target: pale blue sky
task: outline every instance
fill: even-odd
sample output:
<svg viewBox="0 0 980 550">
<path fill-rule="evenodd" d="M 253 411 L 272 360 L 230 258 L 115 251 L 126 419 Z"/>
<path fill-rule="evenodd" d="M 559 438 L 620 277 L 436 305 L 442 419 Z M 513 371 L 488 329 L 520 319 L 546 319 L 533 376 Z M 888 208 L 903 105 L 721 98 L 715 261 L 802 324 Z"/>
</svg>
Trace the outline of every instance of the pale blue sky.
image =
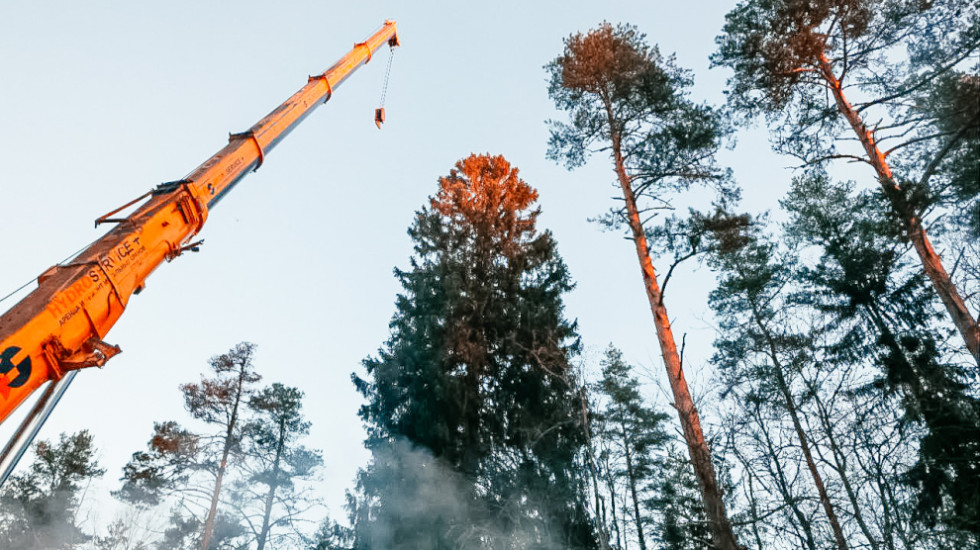
<svg viewBox="0 0 980 550">
<path fill-rule="evenodd" d="M 102 370 L 81 373 L 41 436 L 88 428 L 95 434 L 107 476 L 91 491 L 95 504 L 108 504 L 122 465 L 149 437 L 153 420 L 184 419 L 178 384 L 197 379 L 208 358 L 245 339 L 258 344 L 257 366 L 266 379 L 304 388 L 313 432 L 308 444 L 323 449 L 326 466 L 321 490 L 336 516 L 355 469 L 367 459 L 350 373 L 386 339 L 397 286 L 391 268 L 406 266 L 411 247 L 405 231 L 440 176 L 471 152 L 503 153 L 540 192 L 541 227 L 551 229 L 579 287 L 566 300 L 568 317 L 578 318 L 589 362 L 612 340 L 629 360 L 663 375 L 652 325 L 631 243 L 586 221 L 613 205 L 609 160 L 597 156 L 588 167 L 570 173 L 545 159 L 548 118 L 560 118 L 547 96 L 544 65 L 561 52 L 563 37 L 605 21 L 634 23 L 666 54 L 676 52 L 679 64 L 695 71 L 695 97 L 720 103 L 726 72 L 708 69 L 708 58 L 730 2 L 688 2 L 295 2 L 3 2 L 0 6 L 0 250 L 0 295 L 6 294 L 98 236 L 91 220 L 164 181 L 179 179 L 224 145 L 228 133 L 246 129 L 389 18 L 397 20 L 403 46 L 396 51 L 387 103 L 388 124 L 379 132 L 373 123 L 388 53 L 379 52 L 291 135 L 213 211 L 201 236 L 207 240 L 201 252 L 160 267 L 107 338 L 125 350 Z M 704 301 L 713 284 L 709 273 L 686 271 L 672 283 L 667 304 L 678 334 L 689 333 L 686 366 L 696 395 L 710 373 L 702 368 L 713 331 Z M 773 157 L 762 132 L 742 133 L 738 147 L 721 155 L 747 189 L 748 208 L 772 208 L 787 186 L 790 160 Z M 90 521 L 100 524 L 112 519 L 95 510 Z M 649 391 L 666 408 L 663 395 Z"/>
</svg>

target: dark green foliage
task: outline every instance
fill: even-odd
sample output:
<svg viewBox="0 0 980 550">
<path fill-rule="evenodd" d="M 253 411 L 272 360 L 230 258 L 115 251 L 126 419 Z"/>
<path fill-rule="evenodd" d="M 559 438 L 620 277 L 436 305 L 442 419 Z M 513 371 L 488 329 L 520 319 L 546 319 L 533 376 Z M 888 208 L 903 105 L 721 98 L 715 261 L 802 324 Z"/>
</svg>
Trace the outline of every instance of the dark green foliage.
<svg viewBox="0 0 980 550">
<path fill-rule="evenodd" d="M 664 450 L 668 437 L 663 426 L 670 416 L 656 411 L 645 404 L 638 390 L 639 384 L 619 350 L 611 346 L 607 350 L 602 365 L 602 378 L 598 385 L 603 404 L 595 414 L 594 430 L 604 450 L 599 462 L 609 466 L 607 474 L 614 486 L 622 487 L 624 503 L 627 509 L 623 513 L 632 519 L 626 530 L 633 533 L 639 547 L 643 549 L 652 547 L 646 542 L 654 531 L 655 517 L 662 510 L 649 507 L 653 499 L 651 493 L 661 473 L 658 463 L 658 456 Z M 616 494 L 610 498 L 619 498 Z"/>
<path fill-rule="evenodd" d="M 203 520 L 174 511 L 170 518 L 170 524 L 164 531 L 161 538 L 154 547 L 159 550 L 201 550 L 201 532 L 203 528 Z M 219 513 L 216 519 L 214 533 L 209 545 L 209 550 L 248 550 L 249 546 L 244 537 L 245 529 L 235 518 Z"/>
<path fill-rule="evenodd" d="M 658 511 L 660 518 L 656 523 L 659 542 L 664 550 L 708 550 L 712 549 L 710 532 L 706 515 L 699 494 L 698 484 L 688 458 L 677 448 L 670 446 L 660 460 L 657 477 L 653 486 L 653 497 L 646 501 L 647 507 Z"/>
<path fill-rule="evenodd" d="M 92 436 L 85 430 L 70 435 L 62 434 L 56 444 L 39 440 L 33 447 L 35 459 L 24 473 L 10 477 L 0 496 L 0 548 L 35 550 L 68 547 L 88 541 L 91 537 L 79 527 L 76 517 L 83 489 L 88 482 L 104 474 L 105 470 L 99 468 Z"/>
<path fill-rule="evenodd" d="M 338 523 L 328 518 L 323 522 L 315 535 L 314 534 L 311 550 L 354 550 L 354 535 L 353 530 Z"/>
<path fill-rule="evenodd" d="M 863 391 L 881 390 L 900 397 L 907 421 L 920 422 L 928 429 L 920 442 L 919 459 L 906 476 L 918 492 L 918 518 L 930 527 L 942 522 L 952 528 L 980 534 L 980 493 L 963 488 L 980 486 L 980 403 L 968 384 L 969 372 L 945 358 L 950 357 L 932 322 L 936 317 L 920 275 L 908 271 L 896 249 L 877 230 L 883 217 L 871 196 L 855 196 L 851 187 L 834 185 L 819 176 L 798 179 L 784 205 L 794 216 L 790 232 L 820 246 L 823 254 L 815 267 L 802 271 L 800 277 L 811 282 L 811 291 L 801 297 L 820 310 L 831 313 L 839 338 L 831 350 L 842 362 L 872 355 L 882 374 Z"/>
<path fill-rule="evenodd" d="M 927 158 L 926 176 L 934 179 L 932 187 L 938 200 L 944 201 L 972 239 L 980 238 L 980 75 L 952 72 L 938 79 L 930 89 L 928 95 L 921 99 L 926 112 L 936 121 L 936 129 L 948 136 L 941 156 Z"/>
<path fill-rule="evenodd" d="M 365 360 L 366 378 L 354 377 L 355 385 L 368 401 L 359 412 L 368 429 L 367 445 L 374 461 L 360 474 L 354 514 L 358 548 L 455 548 L 501 547 L 520 537 L 531 547 L 554 543 L 562 548 L 591 548 L 596 543 L 585 510 L 579 461 L 585 437 L 577 416 L 577 386 L 568 361 L 578 346 L 574 325 L 563 318 L 562 295 L 573 287 L 550 233 L 535 230 L 537 193 L 520 179 L 503 157 L 474 155 L 458 163 L 448 177 L 440 178 L 440 191 L 421 212 L 409 232 L 416 248 L 408 271 L 395 271 L 405 291 L 397 298 L 390 338 L 377 357 Z"/>
<path fill-rule="evenodd" d="M 175 422 L 169 421 L 161 423 L 154 423 L 154 433 L 148 444 L 148 450 L 133 453 L 131 460 L 124 466 L 122 487 L 113 495 L 125 501 L 142 506 L 154 506 L 160 504 L 167 494 L 186 486 L 192 473 L 198 469 L 199 436 L 184 429 Z"/>
<path fill-rule="evenodd" d="M 710 302 L 718 317 L 720 332 L 715 343 L 716 353 L 712 360 L 722 374 L 727 389 L 744 384 L 750 386 L 749 395 L 764 402 L 774 403 L 778 409 L 782 396 L 783 372 L 774 359 L 789 365 L 808 361 L 808 343 L 805 335 L 792 332 L 790 328 L 792 314 L 787 315 L 786 291 L 794 274 L 790 260 L 777 257 L 775 247 L 760 234 L 760 227 L 741 217 L 746 223 L 708 233 L 707 237 L 722 244 L 714 246 L 708 263 L 719 273 L 718 287 L 710 294 Z"/>
</svg>

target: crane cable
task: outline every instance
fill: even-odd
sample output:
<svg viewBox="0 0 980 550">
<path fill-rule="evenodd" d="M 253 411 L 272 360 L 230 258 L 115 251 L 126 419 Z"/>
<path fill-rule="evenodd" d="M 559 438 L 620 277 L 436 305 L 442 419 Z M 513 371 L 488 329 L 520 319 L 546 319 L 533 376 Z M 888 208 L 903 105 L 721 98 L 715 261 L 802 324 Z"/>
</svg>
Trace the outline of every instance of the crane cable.
<svg viewBox="0 0 980 550">
<path fill-rule="evenodd" d="M 77 256 L 86 249 L 94 244 L 99 239 L 97 238 L 91 242 L 71 254 L 61 261 L 55 264 L 57 266 L 61 265 L 76 257 Z M 30 279 L 21 286 L 0 299 L 0 303 L 4 302 L 28 286 L 37 281 L 37 277 Z"/>
<path fill-rule="evenodd" d="M 385 111 L 384 107 L 389 81 L 393 57 L 396 48 L 392 45 L 389 50 L 389 57 L 385 76 L 380 101 L 380 106 L 375 111 L 375 123 L 379 130 L 380 129 L 385 120 Z"/>
</svg>

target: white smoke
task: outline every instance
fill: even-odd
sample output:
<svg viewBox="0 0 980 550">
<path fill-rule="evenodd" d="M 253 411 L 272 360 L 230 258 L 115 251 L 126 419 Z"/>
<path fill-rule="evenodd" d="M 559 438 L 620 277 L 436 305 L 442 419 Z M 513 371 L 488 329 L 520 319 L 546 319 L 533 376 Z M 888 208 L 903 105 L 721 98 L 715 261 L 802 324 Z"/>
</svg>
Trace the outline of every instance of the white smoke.
<svg viewBox="0 0 980 550">
<path fill-rule="evenodd" d="M 495 503 L 491 509 L 483 499 L 478 498 L 479 489 L 425 449 L 417 447 L 405 440 L 396 440 L 374 449 L 374 458 L 369 470 L 372 482 L 381 488 L 379 513 L 359 524 L 359 534 L 366 547 L 375 550 L 386 550 L 446 547 L 463 550 L 563 550 L 563 546 L 552 540 L 549 527 L 525 497 L 513 502 Z"/>
</svg>

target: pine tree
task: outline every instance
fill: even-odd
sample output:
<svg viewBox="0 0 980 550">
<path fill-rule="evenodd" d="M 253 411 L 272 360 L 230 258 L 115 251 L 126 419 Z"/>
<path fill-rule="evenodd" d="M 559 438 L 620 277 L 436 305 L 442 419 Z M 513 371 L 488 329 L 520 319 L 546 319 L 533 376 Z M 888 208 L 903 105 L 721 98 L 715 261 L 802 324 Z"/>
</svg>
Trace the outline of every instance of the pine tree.
<svg viewBox="0 0 980 550">
<path fill-rule="evenodd" d="M 26 471 L 9 479 L 0 496 L 0 548 L 39 550 L 51 548 L 71 548 L 92 538 L 79 527 L 76 517 L 84 485 L 106 471 L 99 468 L 92 435 L 84 430 L 71 435 L 61 434 L 57 443 L 38 441 L 33 446 L 35 458 Z"/>
<path fill-rule="evenodd" d="M 314 478 L 323 464 L 320 452 L 309 449 L 299 443 L 300 439 L 309 434 L 310 423 L 302 417 L 302 391 L 276 383 L 253 394 L 247 403 L 251 414 L 242 429 L 242 456 L 239 467 L 244 474 L 233 483 L 231 500 L 236 503 L 244 524 L 248 525 L 255 539 L 257 550 L 296 545 L 301 538 L 299 530 L 303 515 L 318 503 L 301 484 Z"/>
<path fill-rule="evenodd" d="M 736 71 L 728 84 L 732 108 L 749 116 L 763 114 L 777 126 L 777 148 L 812 164 L 839 158 L 862 161 L 873 169 L 901 238 L 912 244 L 924 271 L 975 361 L 980 364 L 980 328 L 927 236 L 923 218 L 933 204 L 929 182 L 939 165 L 955 161 L 980 126 L 980 121 L 967 108 L 965 116 L 951 116 L 942 108 L 922 109 L 923 98 L 980 49 L 980 9 L 973 3 L 951 0 L 924 2 L 916 0 L 745 0 L 729 13 L 713 61 Z M 914 145 L 927 153 L 917 172 L 909 160 L 894 173 L 894 154 Z M 839 148 L 842 127 L 859 140 L 861 151 L 857 156 Z M 907 62 L 892 61 L 905 55 Z"/>
<path fill-rule="evenodd" d="M 214 374 L 213 378 L 202 377 L 200 382 L 181 385 L 186 408 L 193 418 L 216 428 L 210 433 L 195 433 L 172 421 L 156 423 L 147 450 L 134 453 L 124 468 L 123 486 L 115 493 L 119 498 L 132 503 L 153 506 L 166 502 L 169 497 L 174 497 L 195 509 L 193 517 L 179 516 L 170 535 L 178 541 L 188 537 L 188 528 L 193 525 L 200 529 L 199 547 L 203 550 L 211 550 L 216 532 L 226 539 L 240 536 L 244 530 L 231 515 L 219 518 L 218 507 L 223 483 L 233 454 L 239 451 L 246 407 L 255 385 L 261 380 L 252 361 L 255 345 L 244 341 L 223 354 L 211 358 L 209 364 Z"/>
<path fill-rule="evenodd" d="M 612 223 L 626 225 L 635 248 L 676 408 L 710 521 L 714 543 L 720 550 L 734 550 L 738 548 L 694 401 L 689 391 L 666 309 L 663 293 L 669 276 L 658 282 L 644 218 L 669 203 L 670 193 L 688 189 L 694 184 L 709 182 L 721 188 L 725 182 L 724 174 L 714 166 L 713 155 L 718 146 L 722 130 L 718 115 L 709 108 L 693 104 L 684 95 L 692 79 L 669 58 L 663 58 L 657 48 L 646 45 L 645 37 L 631 26 L 605 24 L 585 34 L 577 33 L 565 40 L 564 53 L 545 67 L 551 74 L 549 93 L 558 108 L 568 112 L 571 123 L 552 122 L 548 156 L 572 169 L 585 163 L 593 147 L 610 154 L 625 206 L 613 211 Z"/>
<path fill-rule="evenodd" d="M 578 388 L 568 362 L 578 347 L 575 325 L 563 317 L 562 295 L 573 287 L 550 233 L 537 231 L 537 192 L 517 176 L 518 172 L 501 156 L 471 155 L 439 181 L 439 191 L 419 213 L 409 232 L 416 248 L 408 271 L 395 270 L 404 290 L 398 297 L 389 339 L 376 357 L 365 360 L 366 378 L 355 377 L 355 384 L 367 400 L 360 413 L 368 429 L 367 447 L 372 453 L 372 462 L 359 476 L 354 518 L 358 548 L 510 548 L 517 544 L 553 544 L 565 548 L 594 548 L 595 539 L 585 504 L 581 457 L 585 440 L 580 424 Z"/>
</svg>

